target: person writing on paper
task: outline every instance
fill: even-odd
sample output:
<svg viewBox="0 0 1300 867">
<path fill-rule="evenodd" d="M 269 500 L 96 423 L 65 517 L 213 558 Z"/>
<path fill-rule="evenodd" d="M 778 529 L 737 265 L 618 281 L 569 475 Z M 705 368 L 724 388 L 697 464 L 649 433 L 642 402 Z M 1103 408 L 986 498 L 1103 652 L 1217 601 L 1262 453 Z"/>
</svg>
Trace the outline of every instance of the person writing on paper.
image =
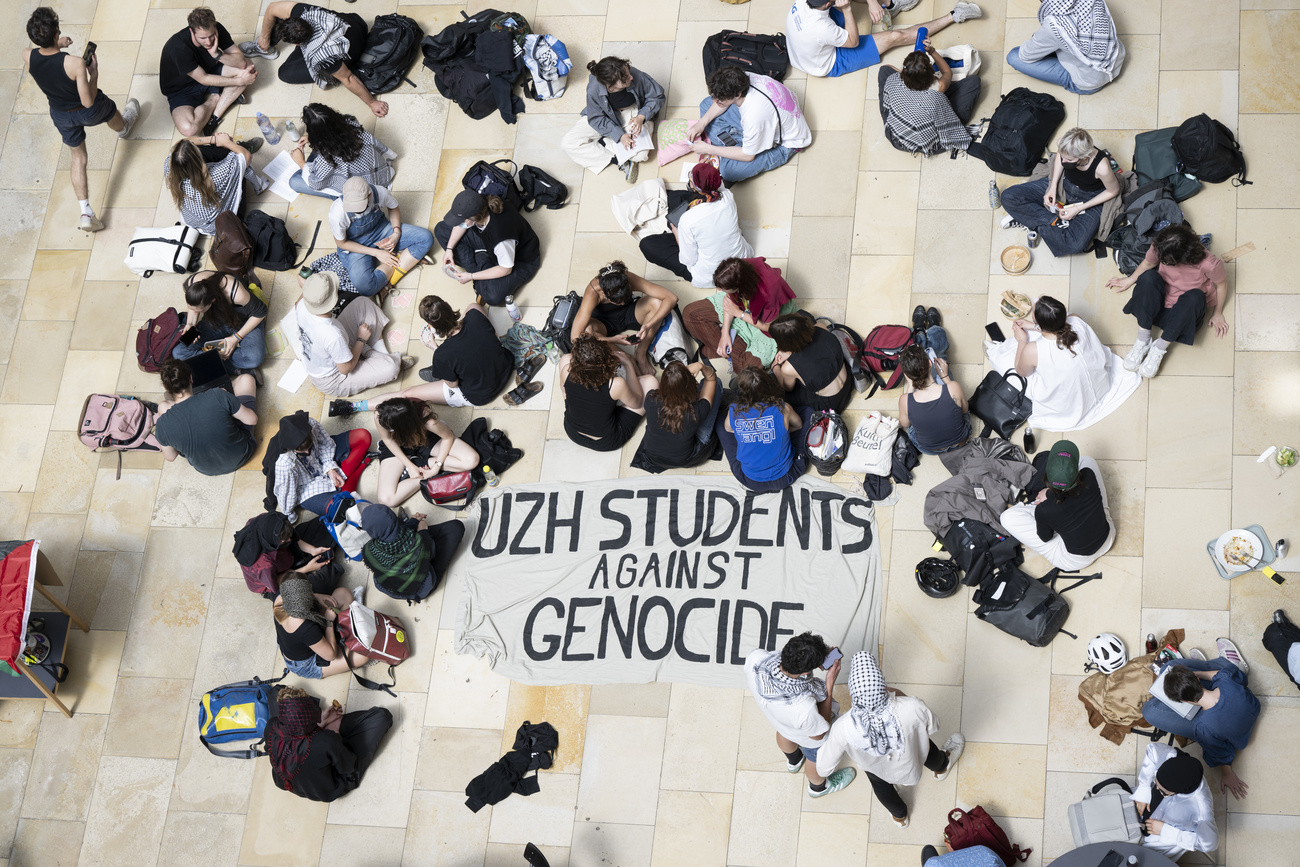
<svg viewBox="0 0 1300 867">
<path fill-rule="evenodd" d="M 588 332 L 603 341 L 627 345 L 654 338 L 661 323 L 672 311 L 678 300 L 677 295 L 662 286 L 629 272 L 624 262 L 616 260 L 601 268 L 597 276 L 590 281 L 584 290 L 582 301 L 571 328 L 571 341 Z M 635 331 L 634 340 L 624 336 Z"/>
<path fill-rule="evenodd" d="M 767 264 L 764 257 L 743 258 L 732 256 L 720 261 L 713 273 L 713 282 L 719 291 L 702 300 L 690 303 L 683 312 L 684 326 L 701 344 L 701 355 L 710 358 L 728 358 L 734 370 L 752 367 L 766 368 L 772 366 L 777 354 L 777 345 L 767 332 L 776 319 L 797 309 L 794 292 L 782 275 L 780 269 Z"/>
<path fill-rule="evenodd" d="M 586 104 L 576 124 L 561 140 L 561 148 L 580 166 L 598 174 L 610 165 L 617 165 L 630 184 L 637 180 L 637 164 L 647 159 L 653 148 L 651 137 L 654 126 L 653 121 L 664 107 L 665 97 L 663 87 L 647 74 L 632 66 L 628 60 L 609 55 L 598 62 L 589 62 L 586 67 L 590 73 L 586 94 Z"/>
<path fill-rule="evenodd" d="M 1205 764 L 1211 768 L 1221 767 L 1220 791 L 1231 791 L 1238 800 L 1246 796 L 1249 787 L 1234 771 L 1233 764 L 1239 752 L 1249 744 L 1251 733 L 1261 711 L 1260 702 L 1249 689 L 1248 665 L 1231 640 L 1222 637 L 1217 641 L 1220 657 L 1207 661 L 1202 653 L 1198 658 L 1172 659 L 1161 670 L 1168 673 L 1163 682 L 1164 699 L 1154 696 L 1144 702 L 1142 717 L 1154 727 L 1195 741 L 1201 745 Z M 1186 702 L 1199 706 L 1200 710 L 1188 720 L 1166 702 Z"/>
<path fill-rule="evenodd" d="M 295 192 L 321 197 L 338 198 L 347 179 L 359 176 L 375 187 L 391 188 L 395 172 L 390 162 L 398 156 L 394 151 L 363 128 L 355 117 L 346 115 L 323 103 L 308 103 L 303 109 L 301 117 L 304 133 L 288 155 L 301 170 L 290 176 L 288 184 Z M 305 155 L 309 145 L 312 150 L 310 156 Z"/>
<path fill-rule="evenodd" d="M 1132 797 L 1133 804 L 1144 830 L 1142 844 L 1175 861 L 1188 851 L 1214 852 L 1218 847 L 1218 834 L 1214 816 L 1214 804 L 1201 762 L 1187 753 L 1170 745 L 1154 742 L 1147 746 Z"/>
</svg>

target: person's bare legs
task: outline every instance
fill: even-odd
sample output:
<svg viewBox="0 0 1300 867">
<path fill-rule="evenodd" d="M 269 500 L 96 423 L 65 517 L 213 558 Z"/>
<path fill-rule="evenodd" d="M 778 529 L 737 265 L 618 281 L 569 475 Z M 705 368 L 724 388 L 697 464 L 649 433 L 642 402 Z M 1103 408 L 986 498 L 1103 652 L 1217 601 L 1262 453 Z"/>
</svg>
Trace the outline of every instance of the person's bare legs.
<svg viewBox="0 0 1300 867">
<path fill-rule="evenodd" d="M 812 785 L 821 785 L 827 780 L 816 772 L 816 763 L 805 759 L 803 767 L 804 774 Z M 799 746 L 786 738 L 777 732 L 776 739 L 778 746 L 785 755 L 800 750 Z"/>
<path fill-rule="evenodd" d="M 253 375 L 244 373 L 237 376 L 232 380 L 232 388 L 233 392 L 236 397 L 245 396 L 256 396 L 257 388 L 257 381 Z"/>
<path fill-rule="evenodd" d="M 120 110 L 116 111 L 113 117 L 106 121 L 106 125 L 115 132 L 121 133 L 125 126 L 125 122 Z"/>
<path fill-rule="evenodd" d="M 172 110 L 171 114 L 177 130 L 184 136 L 188 137 L 200 135 L 207 122 L 214 113 L 220 98 L 221 94 L 209 94 L 204 103 L 198 106 L 180 106 Z"/>
<path fill-rule="evenodd" d="M 79 145 L 71 149 L 71 180 L 74 192 L 78 200 L 89 200 L 87 169 L 88 163 L 88 152 L 84 141 Z M 120 115 L 115 115 L 114 119 L 119 122 L 118 131 L 122 128 Z"/>
<path fill-rule="evenodd" d="M 381 462 L 377 496 L 380 503 L 396 510 L 399 506 L 419 491 L 421 481 L 417 478 L 408 478 L 401 481 L 400 477 L 405 466 L 399 457 L 388 457 Z"/>
<path fill-rule="evenodd" d="M 878 51 L 882 56 L 889 50 L 900 45 L 914 45 L 919 27 L 927 27 L 930 37 L 956 22 L 950 12 L 930 22 L 915 25 L 902 30 L 893 30 L 872 34 L 871 38 L 875 40 Z"/>
</svg>

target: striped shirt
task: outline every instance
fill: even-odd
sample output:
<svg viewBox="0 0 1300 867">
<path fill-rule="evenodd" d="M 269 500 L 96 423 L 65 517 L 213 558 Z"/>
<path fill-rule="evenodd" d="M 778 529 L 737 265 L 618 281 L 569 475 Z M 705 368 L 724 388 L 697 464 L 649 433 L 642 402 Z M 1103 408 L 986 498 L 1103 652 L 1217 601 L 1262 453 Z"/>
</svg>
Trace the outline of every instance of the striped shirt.
<svg viewBox="0 0 1300 867">
<path fill-rule="evenodd" d="M 247 163 L 241 154 L 231 152 L 219 162 L 206 164 L 220 203 L 215 207 L 208 205 L 194 189 L 187 179 L 182 185 L 184 199 L 180 207 L 180 216 L 183 223 L 206 235 L 215 235 L 215 219 L 223 211 L 237 211 L 242 198 L 242 182 Z M 164 166 L 164 176 L 170 173 L 170 158 L 166 158 Z"/>
<path fill-rule="evenodd" d="M 950 149 L 966 150 L 971 142 L 971 136 L 957 117 L 946 95 L 935 89 L 916 91 L 907 87 L 899 74 L 894 74 L 887 80 L 882 96 L 882 110 L 885 115 L 885 126 L 892 144 L 899 149 L 927 155 L 934 155 Z"/>
<path fill-rule="evenodd" d="M 347 162 L 327 158 L 317 152 L 308 162 L 304 171 L 304 177 L 309 186 L 317 190 L 331 189 L 341 193 L 344 184 L 350 177 L 362 177 L 373 186 L 390 187 L 394 173 L 386 155 L 392 150 L 363 129 L 362 134 L 363 144 L 357 157 Z"/>
</svg>

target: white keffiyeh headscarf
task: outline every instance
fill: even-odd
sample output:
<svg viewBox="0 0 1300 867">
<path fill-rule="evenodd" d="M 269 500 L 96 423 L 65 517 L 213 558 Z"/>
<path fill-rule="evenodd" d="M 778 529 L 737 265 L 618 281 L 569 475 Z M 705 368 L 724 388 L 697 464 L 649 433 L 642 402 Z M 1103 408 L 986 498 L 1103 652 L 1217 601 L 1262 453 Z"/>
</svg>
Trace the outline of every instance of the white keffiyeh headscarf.
<svg viewBox="0 0 1300 867">
<path fill-rule="evenodd" d="M 1043 0 L 1038 11 L 1038 20 L 1049 27 L 1058 38 L 1068 45 L 1072 53 L 1093 69 L 1109 74 L 1113 73 L 1120 46 L 1113 19 L 1104 0 Z"/>
<path fill-rule="evenodd" d="M 826 700 L 827 694 L 824 681 L 814 676 L 793 677 L 783 672 L 780 665 L 781 655 L 780 651 L 774 651 L 758 662 L 755 668 L 757 685 L 757 695 L 764 700 L 790 703 L 807 694 L 811 694 L 818 703 Z"/>
<path fill-rule="evenodd" d="M 864 650 L 854 654 L 851 661 L 849 688 L 852 704 L 850 714 L 866 752 L 881 756 L 901 750 L 903 746 L 903 734 L 899 722 L 890 705 L 890 696 L 886 689 L 886 682 L 872 654 Z"/>
</svg>

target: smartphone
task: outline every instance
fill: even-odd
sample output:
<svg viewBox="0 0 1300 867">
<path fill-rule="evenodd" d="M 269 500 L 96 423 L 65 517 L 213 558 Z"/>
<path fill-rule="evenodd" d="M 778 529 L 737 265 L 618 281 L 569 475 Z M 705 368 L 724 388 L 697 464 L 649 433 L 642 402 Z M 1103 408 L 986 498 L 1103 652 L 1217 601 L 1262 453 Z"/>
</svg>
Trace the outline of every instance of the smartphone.
<svg viewBox="0 0 1300 867">
<path fill-rule="evenodd" d="M 641 339 L 640 335 L 635 334 L 629 336 L 625 338 L 628 344 L 635 345 L 639 343 Z"/>
<path fill-rule="evenodd" d="M 197 328 L 188 328 L 181 336 L 179 341 L 186 346 L 190 346 L 200 337 Z"/>
<path fill-rule="evenodd" d="M 986 332 L 991 340 L 1000 341 L 1005 341 L 1005 336 L 999 324 L 995 322 L 993 322 L 986 325 Z"/>
<path fill-rule="evenodd" d="M 88 67 L 97 49 L 97 44 L 92 41 L 87 43 L 86 47 L 83 53 L 83 61 Z"/>
<path fill-rule="evenodd" d="M 314 272 L 312 270 L 310 266 L 303 266 L 299 272 L 299 277 L 305 280 L 309 278 Z"/>
<path fill-rule="evenodd" d="M 1125 859 L 1122 854 L 1112 849 L 1108 851 L 1102 860 L 1097 867 L 1121 867 Z"/>
<path fill-rule="evenodd" d="M 328 550 L 318 555 L 317 554 L 317 559 L 322 562 L 329 562 L 333 557 L 333 550 Z"/>
<path fill-rule="evenodd" d="M 837 648 L 832 648 L 828 655 L 823 662 L 821 666 L 823 670 L 828 670 L 836 661 L 841 659 L 843 656 L 842 652 Z"/>
</svg>

